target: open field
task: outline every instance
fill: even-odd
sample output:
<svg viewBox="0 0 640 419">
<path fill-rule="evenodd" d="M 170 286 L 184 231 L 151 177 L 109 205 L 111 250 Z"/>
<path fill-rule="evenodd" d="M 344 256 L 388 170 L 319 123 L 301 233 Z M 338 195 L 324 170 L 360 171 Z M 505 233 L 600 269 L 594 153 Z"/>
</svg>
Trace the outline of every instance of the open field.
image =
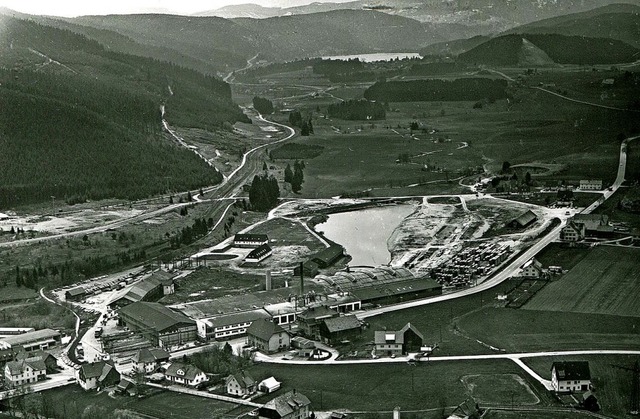
<svg viewBox="0 0 640 419">
<path fill-rule="evenodd" d="M 514 411 L 506 410 L 495 410 L 491 409 L 483 415 L 483 419 L 571 419 L 588 418 L 592 417 L 587 412 L 575 411 L 567 411 L 539 410 L 540 411 L 532 410 L 518 410 Z"/>
<path fill-rule="evenodd" d="M 350 366 L 315 365 L 301 366 L 274 364 L 256 365 L 248 371 L 255 377 L 264 377 L 272 375 L 283 382 L 283 392 L 295 388 L 310 398 L 314 409 L 323 410 L 346 408 L 353 410 L 374 411 L 382 410 L 391 411 L 396 406 L 401 406 L 403 410 L 425 409 L 456 405 L 469 398 L 468 389 L 461 380 L 465 376 L 475 375 L 480 376 L 500 374 L 511 374 L 521 377 L 532 389 L 536 397 L 547 403 L 548 399 L 544 390 L 524 376 L 516 365 L 506 360 L 473 362 L 463 361 L 453 363 L 418 363 L 414 366 L 406 364 L 390 365 L 378 365 L 362 364 Z M 492 390 L 486 386 L 491 382 L 483 379 L 479 382 L 476 391 L 487 394 Z M 493 396 L 496 403 L 509 404 L 511 396 L 505 397 L 501 391 Z"/>
<path fill-rule="evenodd" d="M 4 308 L 0 307 L 0 326 L 7 327 L 32 327 L 36 329 L 51 328 L 71 333 L 75 326 L 76 317 L 66 308 L 53 304 L 41 299 L 34 302 L 21 305 L 8 305 Z"/>
<path fill-rule="evenodd" d="M 620 417 L 628 417 L 632 379 L 632 373 L 615 366 L 631 368 L 638 357 L 615 355 L 592 355 L 577 358 L 555 357 L 528 358 L 523 361 L 544 378 L 551 379 L 551 366 L 554 361 L 584 360 L 589 362 L 592 382 L 596 389 L 595 394 L 602 409 L 600 413 L 607 416 Z"/>
<path fill-rule="evenodd" d="M 553 242 L 543 249 L 536 257 L 536 258 L 545 268 L 551 266 L 559 266 L 566 270 L 571 269 L 575 266 L 589 254 L 590 249 L 586 248 L 570 247 L 563 243 Z"/>
<path fill-rule="evenodd" d="M 270 75 L 264 78 L 274 83 L 267 96 L 283 107 L 298 109 L 312 116 L 315 134 L 296 141 L 325 146 L 323 154 L 307 161 L 307 180 L 302 191 L 304 197 L 318 197 L 368 190 L 374 195 L 389 195 L 389 190 L 419 195 L 421 187 L 405 188 L 409 185 L 457 177 L 460 170 L 483 165 L 491 171 L 497 171 L 504 160 L 514 164 L 544 163 L 564 167 L 563 171 L 536 178 L 539 182 L 566 180 L 577 181 L 583 178 L 602 178 L 606 184 L 614 180 L 617 163 L 619 142 L 615 139 L 620 132 L 630 132 L 637 124 L 624 113 L 572 103 L 540 91 L 522 87 L 513 87 L 511 100 L 487 103 L 480 109 L 474 109 L 472 102 L 433 102 L 391 103 L 385 121 L 348 121 L 325 117 L 326 106 L 337 101 L 332 95 L 340 97 L 340 89 L 330 89 L 330 83 L 307 69 L 295 72 L 296 91 L 283 91 L 279 84 L 287 83 L 287 78 Z M 544 73 L 545 80 L 554 78 L 571 80 L 577 85 L 587 85 L 600 75 L 549 70 Z M 411 163 L 394 163 L 400 153 L 409 153 Z M 425 130 L 408 130 L 411 121 L 417 121 Z M 364 85 L 358 83 L 344 85 L 354 93 Z M 424 164 L 444 171 L 421 170 Z M 276 116 L 284 122 L 287 116 Z"/>
<path fill-rule="evenodd" d="M 559 312 L 596 313 L 615 315 L 640 317 L 640 305 L 637 300 L 640 293 L 640 272 L 638 268 L 639 249 L 609 246 L 600 246 L 590 251 L 588 255 L 559 280 L 549 284 L 526 304 L 524 308 L 530 310 L 545 310 Z"/>
<path fill-rule="evenodd" d="M 464 376 L 461 380 L 466 387 L 469 394 L 478 403 L 482 406 L 491 405 L 505 405 L 507 400 L 511 401 L 513 405 L 521 406 L 538 404 L 540 400 L 531 389 L 527 383 L 518 375 L 514 374 L 481 374 Z"/>
<path fill-rule="evenodd" d="M 37 292 L 31 289 L 24 287 L 18 287 L 13 283 L 9 282 L 7 279 L 6 281 L 0 289 L 0 302 L 10 301 L 15 300 L 20 300 L 32 298 L 36 298 L 38 296 Z"/>
<path fill-rule="evenodd" d="M 511 352 L 519 352 L 557 350 L 599 349 L 640 349 L 640 319 L 632 317 L 568 312 L 560 314 L 556 312 L 518 309 L 485 307 L 481 310 L 462 315 L 457 324 L 459 331 L 473 340 L 477 339 L 489 345 Z M 547 291 L 550 283 L 542 292 Z"/>
<path fill-rule="evenodd" d="M 42 393 L 45 401 L 60 417 L 69 418 L 84 418 L 88 417 L 101 418 L 109 418 L 118 413 L 125 415 L 127 411 L 144 415 L 153 418 L 200 419 L 225 418 L 234 418 L 243 412 L 247 412 L 251 409 L 239 409 L 233 404 L 210 399 L 154 389 L 149 391 L 148 395 L 141 399 L 133 397 L 121 396 L 110 397 L 104 392 L 98 393 L 94 391 L 86 392 L 76 385 L 46 391 Z"/>
</svg>

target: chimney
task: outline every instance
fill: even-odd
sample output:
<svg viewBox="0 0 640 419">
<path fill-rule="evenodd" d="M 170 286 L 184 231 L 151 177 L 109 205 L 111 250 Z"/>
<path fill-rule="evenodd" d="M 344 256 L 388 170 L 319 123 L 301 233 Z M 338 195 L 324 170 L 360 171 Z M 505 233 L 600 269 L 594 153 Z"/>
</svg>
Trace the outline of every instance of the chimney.
<svg viewBox="0 0 640 419">
<path fill-rule="evenodd" d="M 271 275 L 271 271 L 269 268 L 266 272 L 265 284 L 265 288 L 267 291 L 272 289 L 272 282 Z"/>
<path fill-rule="evenodd" d="M 393 419 L 400 419 L 400 407 L 398 406 L 396 406 L 393 411 Z"/>
<path fill-rule="evenodd" d="M 304 266 L 303 262 L 300 262 L 299 266 L 300 268 L 300 295 L 303 296 L 304 296 Z"/>
</svg>

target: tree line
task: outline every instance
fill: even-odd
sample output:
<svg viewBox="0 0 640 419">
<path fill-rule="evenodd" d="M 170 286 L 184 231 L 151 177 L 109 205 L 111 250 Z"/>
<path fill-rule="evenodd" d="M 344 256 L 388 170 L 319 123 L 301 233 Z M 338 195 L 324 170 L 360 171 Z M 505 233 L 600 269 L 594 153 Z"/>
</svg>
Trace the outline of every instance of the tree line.
<svg viewBox="0 0 640 419">
<path fill-rule="evenodd" d="M 386 118 L 386 110 L 382 103 L 365 99 L 361 99 L 359 100 L 351 100 L 329 105 L 327 112 L 330 117 L 348 120 L 381 120 Z"/>
</svg>

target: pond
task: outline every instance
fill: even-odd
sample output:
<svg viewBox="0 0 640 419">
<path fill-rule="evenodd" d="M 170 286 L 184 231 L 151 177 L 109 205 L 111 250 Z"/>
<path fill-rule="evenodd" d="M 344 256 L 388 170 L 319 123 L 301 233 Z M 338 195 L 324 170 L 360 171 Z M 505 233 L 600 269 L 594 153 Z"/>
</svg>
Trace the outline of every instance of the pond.
<svg viewBox="0 0 640 419">
<path fill-rule="evenodd" d="M 320 57 L 323 59 L 341 60 L 358 59 L 361 61 L 366 62 L 387 61 L 391 60 L 409 58 L 421 58 L 421 55 L 418 53 L 406 52 L 400 52 L 396 53 L 378 53 L 362 54 L 348 55 L 326 56 Z"/>
<path fill-rule="evenodd" d="M 350 265 L 355 266 L 361 265 L 376 266 L 388 264 L 392 258 L 387 246 L 387 242 L 395 229 L 403 220 L 415 210 L 415 205 L 406 204 L 398 205 L 332 214 L 328 218 L 326 222 L 315 226 L 316 230 L 323 233 L 325 237 L 345 247 L 346 251 L 352 258 Z"/>
</svg>

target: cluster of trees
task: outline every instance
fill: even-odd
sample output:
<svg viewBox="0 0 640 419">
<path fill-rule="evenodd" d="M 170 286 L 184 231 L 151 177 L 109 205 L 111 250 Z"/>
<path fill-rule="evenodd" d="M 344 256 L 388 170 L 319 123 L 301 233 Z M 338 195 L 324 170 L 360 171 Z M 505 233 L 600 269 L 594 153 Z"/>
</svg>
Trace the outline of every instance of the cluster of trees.
<svg viewBox="0 0 640 419">
<path fill-rule="evenodd" d="M 268 99 L 257 96 L 254 96 L 253 101 L 253 107 L 261 114 L 265 115 L 272 114 L 274 110 L 273 103 Z"/>
<path fill-rule="evenodd" d="M 214 221 L 211 217 L 207 219 L 203 218 L 196 218 L 192 226 L 183 227 L 176 235 L 170 237 L 169 240 L 172 249 L 176 249 L 184 245 L 188 245 L 207 234 L 210 228 L 214 226 Z"/>
<path fill-rule="evenodd" d="M 307 136 L 310 134 L 314 133 L 312 121 L 310 114 L 307 118 L 303 118 L 301 112 L 297 110 L 292 110 L 289 115 L 289 124 L 296 127 L 300 128 L 301 134 L 303 136 Z"/>
<path fill-rule="evenodd" d="M 342 74 L 363 71 L 365 67 L 365 63 L 357 58 L 353 59 L 345 60 L 337 60 L 327 59 L 318 61 L 313 64 L 313 73 L 328 76 L 332 74 Z"/>
<path fill-rule="evenodd" d="M 455 62 L 433 62 L 429 63 L 425 63 L 415 64 L 411 66 L 408 70 L 408 75 L 419 76 L 427 76 L 431 75 L 444 74 L 456 71 L 458 71 L 462 68 L 462 64 L 459 64 Z"/>
<path fill-rule="evenodd" d="M 68 260 L 55 264 L 51 263 L 44 265 L 40 263 L 30 266 L 15 266 L 15 282 L 18 287 L 22 286 L 36 290 L 45 282 L 48 286 L 59 285 L 67 285 L 89 277 L 95 276 L 131 263 L 145 261 L 147 258 L 147 253 L 145 249 L 129 249 L 129 250 L 118 252 L 112 255 L 108 255 L 88 256 L 81 259 Z"/>
<path fill-rule="evenodd" d="M 194 354 L 190 356 L 191 363 L 206 373 L 215 374 L 224 377 L 246 369 L 250 365 L 251 361 L 249 357 L 243 356 L 234 356 L 231 345 L 227 342 L 222 348 L 215 346 L 209 348 L 205 351 Z"/>
<path fill-rule="evenodd" d="M 305 166 L 304 161 L 295 160 L 293 171 L 289 163 L 286 167 L 284 173 L 284 181 L 290 183 L 293 192 L 298 193 L 301 189 L 304 178 L 303 170 Z"/>
<path fill-rule="evenodd" d="M 279 187 L 276 178 L 271 175 L 266 173 L 254 176 L 252 183 L 249 190 L 249 200 L 252 208 L 257 211 L 264 212 L 268 211 L 276 206 L 280 195 Z"/>
<path fill-rule="evenodd" d="M 327 110 L 328 115 L 331 117 L 347 120 L 381 120 L 386 118 L 386 110 L 382 103 L 363 99 L 358 100 L 350 100 L 330 105 Z"/>
<path fill-rule="evenodd" d="M 507 81 L 500 79 L 478 78 L 464 78 L 453 80 L 439 80 L 435 79 L 423 80 L 379 82 L 368 88 L 364 93 L 364 97 L 370 100 L 389 102 L 434 101 L 468 101 L 489 98 L 493 100 L 507 97 Z"/>
</svg>

